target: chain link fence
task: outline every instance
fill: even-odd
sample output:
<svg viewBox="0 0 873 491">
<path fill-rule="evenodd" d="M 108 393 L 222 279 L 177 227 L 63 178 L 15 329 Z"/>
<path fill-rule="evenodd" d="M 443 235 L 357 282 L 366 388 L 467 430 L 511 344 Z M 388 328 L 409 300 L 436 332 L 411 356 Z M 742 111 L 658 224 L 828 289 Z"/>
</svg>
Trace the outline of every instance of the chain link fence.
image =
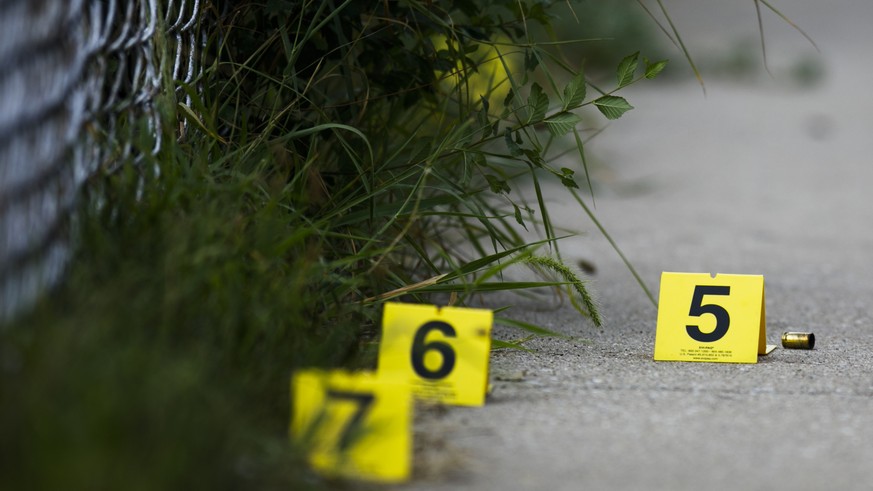
<svg viewBox="0 0 873 491">
<path fill-rule="evenodd" d="M 134 145 L 134 132 L 145 121 L 155 138 L 151 153 L 161 149 L 161 122 L 155 106 L 156 95 L 173 84 L 162 75 L 169 72 L 174 80 L 192 83 L 198 75 L 198 54 L 202 45 L 199 20 L 203 9 L 200 0 L 0 0 L 0 322 L 8 320 L 17 312 L 33 303 L 42 292 L 59 282 L 70 258 L 70 225 L 77 197 L 86 180 L 97 171 L 111 171 L 125 162 L 137 162 L 142 156 Z M 167 58 L 160 56 L 160 38 L 168 40 Z"/>
</svg>

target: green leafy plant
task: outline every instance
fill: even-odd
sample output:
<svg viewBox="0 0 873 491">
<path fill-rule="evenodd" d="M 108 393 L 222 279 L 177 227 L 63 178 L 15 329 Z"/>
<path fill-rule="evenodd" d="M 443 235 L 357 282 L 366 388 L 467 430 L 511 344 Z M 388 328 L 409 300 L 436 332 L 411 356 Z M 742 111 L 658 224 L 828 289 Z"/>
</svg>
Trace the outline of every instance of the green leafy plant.
<svg viewBox="0 0 873 491">
<path fill-rule="evenodd" d="M 591 191 L 582 121 L 617 119 L 633 108 L 617 91 L 661 72 L 666 62 L 648 62 L 635 53 L 621 60 L 608 90 L 586 77 L 582 61 L 564 53 L 587 43 L 534 39 L 533 25 L 549 27 L 551 9 L 568 6 L 546 2 L 385 2 L 270 0 L 266 2 L 213 2 L 207 7 L 212 25 L 203 77 L 181 88 L 192 97 L 190 106 L 171 100 L 176 87 L 167 87 L 161 108 L 167 119 L 163 153 L 139 166 L 94 178 L 77 219 L 77 246 L 68 281 L 30 314 L 0 332 L 0 400 L 15 402 L 0 404 L 0 472 L 13 489 L 100 488 L 165 489 L 199 487 L 219 489 L 324 487 L 324 483 L 303 469 L 299 455 L 287 445 L 288 374 L 299 366 L 372 367 L 382 302 L 390 300 L 468 304 L 489 293 L 541 289 L 567 293 L 576 309 L 597 325 L 601 320 L 586 284 L 560 258 L 561 233 L 549 216 L 543 185 L 554 179 L 589 213 L 580 184 Z M 554 335 L 544 328 L 513 319 L 511 309 L 500 309 L 499 322 L 530 335 Z M 508 276 L 519 267 L 531 267 L 542 277 L 516 281 Z M 573 147 L 579 159 L 556 164 L 565 142 Z M 141 148 L 152 148 L 152 137 L 143 127 Z M 497 341 L 494 346 L 524 348 L 519 342 Z M 177 117 L 189 123 L 175 135 Z"/>
<path fill-rule="evenodd" d="M 159 102 L 166 119 L 163 152 L 137 166 L 93 178 L 71 231 L 77 241 L 67 282 L 14 324 L 0 329 L 0 469 L 5 489 L 323 489 L 332 485 L 309 472 L 287 438 L 289 372 L 300 366 L 372 367 L 382 303 L 389 300 L 467 304 L 493 292 L 565 291 L 579 313 L 599 325 L 600 316 L 585 281 L 560 259 L 561 230 L 550 218 L 544 187 L 558 182 L 613 246 L 653 303 L 653 297 L 586 202 L 594 199 L 586 154 L 587 143 L 601 125 L 634 109 L 619 91 L 632 84 L 659 76 L 668 62 L 648 60 L 632 46 L 606 50 L 599 34 L 573 41 L 559 39 L 552 23 L 557 9 L 583 26 L 590 19 L 627 19 L 609 12 L 616 4 L 589 2 L 576 11 L 570 3 L 528 0 L 383 1 L 216 0 L 205 3 L 204 31 L 208 33 L 203 77 L 179 88 L 191 97 L 191 104 L 177 104 L 169 84 Z M 526 338 L 558 334 L 515 318 L 501 296 L 488 299 L 497 312 L 495 322 L 521 331 L 525 339 L 493 341 L 497 348 L 523 349 Z M 657 23 L 697 70 L 660 0 L 657 8 L 668 24 Z M 532 267 L 538 278 L 510 279 L 520 267 Z M 154 137 L 143 124 L 140 148 L 152 149 Z M 644 36 L 631 28 L 618 41 Z M 787 18 L 764 0 L 755 1 L 760 6 Z M 604 15 L 590 16 L 590 9 L 606 9 Z M 656 18 L 641 0 L 642 12 Z"/>
<path fill-rule="evenodd" d="M 541 227 L 558 259 L 555 229 L 544 202 L 540 180 L 549 174 L 570 189 L 578 187 L 577 173 L 583 173 L 590 189 L 578 111 L 590 105 L 608 119 L 617 119 L 633 107 L 615 91 L 644 78 L 653 78 L 667 62 L 645 63 L 645 74 L 638 76 L 639 54 L 630 55 L 619 63 L 616 87 L 608 93 L 588 84 L 581 67 L 567 63 L 554 42 L 538 43 L 529 38 L 529 23 L 550 24 L 545 3 L 504 1 L 483 7 L 460 1 L 447 8 L 419 2 L 366 6 L 347 2 L 308 8 L 306 3 L 270 2 L 263 17 L 248 3 L 223 17 L 225 35 L 213 70 L 234 83 L 215 86 L 217 98 L 203 104 L 203 112 L 227 138 L 228 146 L 212 139 L 222 155 L 212 166 L 237 169 L 241 159 L 259 158 L 268 172 L 282 171 L 283 202 L 311 220 L 324 257 L 355 257 L 333 274 L 347 278 L 378 275 L 379 283 L 366 282 L 336 293 L 337 298 L 370 306 L 400 293 L 425 302 L 424 294 L 452 292 L 459 303 L 482 290 L 481 269 L 469 268 L 469 264 L 505 269 L 506 251 L 522 252 L 528 248 L 515 227 Z M 552 168 L 549 152 L 554 143 L 572 132 L 583 167 Z M 512 187 L 528 185 L 532 180 L 537 202 L 529 203 L 515 196 Z M 245 43 L 251 41 L 253 31 L 264 33 L 256 49 Z M 488 288 L 519 289 L 519 283 L 497 283 Z M 479 71 L 489 74 L 483 84 Z"/>
</svg>

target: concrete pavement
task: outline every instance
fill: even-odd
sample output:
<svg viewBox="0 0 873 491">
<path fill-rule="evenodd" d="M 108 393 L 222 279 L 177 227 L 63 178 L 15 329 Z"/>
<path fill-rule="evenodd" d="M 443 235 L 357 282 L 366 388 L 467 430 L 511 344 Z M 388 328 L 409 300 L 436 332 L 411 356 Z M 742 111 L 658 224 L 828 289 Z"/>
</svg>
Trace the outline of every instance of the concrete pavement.
<svg viewBox="0 0 873 491">
<path fill-rule="evenodd" d="M 597 330 L 566 305 L 516 300 L 511 314 L 571 335 L 573 339 L 540 339 L 531 345 L 535 352 L 495 352 L 492 357 L 495 392 L 486 407 L 423 411 L 416 424 L 416 477 L 404 490 L 745 489 L 873 489 L 873 263 L 873 116 L 873 72 L 868 65 L 873 4 L 848 0 L 826 3 L 806 1 L 775 4 L 806 30 L 821 47 L 826 78 L 818 86 L 802 87 L 786 75 L 795 61 L 816 54 L 801 37 L 783 25 L 767 21 L 770 60 L 777 76 L 740 80 L 708 78 L 706 98 L 692 80 L 635 87 L 624 94 L 636 108 L 594 140 L 590 149 L 606 165 L 600 169 L 596 213 L 657 295 L 661 271 L 761 274 L 765 275 L 768 343 L 775 344 L 784 330 L 813 331 L 818 338 L 815 351 L 778 350 L 753 365 L 653 362 L 652 357 L 657 313 L 606 242 L 574 203 L 552 203 L 556 223 L 588 233 L 564 242 L 561 251 L 568 260 L 593 260 L 599 270 L 592 278 L 607 325 Z M 700 46 L 699 60 L 738 40 L 740 25 L 753 36 L 756 28 L 753 6 L 667 2 L 690 47 Z"/>
</svg>

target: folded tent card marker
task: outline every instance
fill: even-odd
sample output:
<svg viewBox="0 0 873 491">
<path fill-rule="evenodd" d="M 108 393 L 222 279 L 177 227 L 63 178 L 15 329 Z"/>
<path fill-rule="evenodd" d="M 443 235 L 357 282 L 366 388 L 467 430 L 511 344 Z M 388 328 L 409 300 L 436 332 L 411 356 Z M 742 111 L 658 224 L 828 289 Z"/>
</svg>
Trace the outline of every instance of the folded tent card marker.
<svg viewBox="0 0 873 491">
<path fill-rule="evenodd" d="M 407 481 L 411 471 L 411 414 L 415 398 L 453 405 L 478 406 L 484 405 L 487 385 L 493 315 L 491 310 L 394 303 L 386 303 L 383 315 L 383 332 L 379 351 L 378 372 L 354 372 L 312 369 L 296 371 L 291 380 L 291 436 L 306 452 L 310 465 L 325 476 L 391 483 Z"/>
<path fill-rule="evenodd" d="M 661 278 L 654 355 L 656 361 L 720 362 L 725 363 L 756 363 L 759 355 L 768 355 L 776 346 L 766 344 L 766 322 L 764 280 L 763 275 L 749 275 L 663 272 Z"/>
<path fill-rule="evenodd" d="M 379 346 L 378 371 L 380 376 L 399 380 L 410 385 L 414 398 L 451 405 L 470 406 L 484 406 L 487 386 L 493 316 L 492 310 L 389 302 L 384 305 L 382 328 L 382 338 Z"/>
<path fill-rule="evenodd" d="M 412 397 L 408 387 L 390 380 L 379 379 L 374 372 L 349 372 L 342 370 L 307 369 L 295 372 L 291 380 L 291 436 L 306 452 L 309 463 L 317 471 L 325 476 L 388 483 L 399 483 L 408 479 L 411 472 L 412 440 Z"/>
</svg>

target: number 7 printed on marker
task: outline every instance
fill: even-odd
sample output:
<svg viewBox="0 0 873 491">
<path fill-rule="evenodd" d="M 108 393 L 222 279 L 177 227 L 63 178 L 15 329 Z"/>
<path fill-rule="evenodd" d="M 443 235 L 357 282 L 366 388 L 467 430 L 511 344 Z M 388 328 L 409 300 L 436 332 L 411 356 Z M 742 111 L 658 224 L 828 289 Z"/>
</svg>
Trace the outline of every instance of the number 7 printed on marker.
<svg viewBox="0 0 873 491">
<path fill-rule="evenodd" d="M 314 469 L 328 476 L 388 482 L 401 482 L 408 478 L 411 465 L 411 397 L 407 386 L 382 380 L 371 372 L 321 371 L 323 370 L 299 370 L 291 379 L 291 403 L 292 409 L 290 431 L 292 439 L 306 452 L 309 462 Z"/>
</svg>

